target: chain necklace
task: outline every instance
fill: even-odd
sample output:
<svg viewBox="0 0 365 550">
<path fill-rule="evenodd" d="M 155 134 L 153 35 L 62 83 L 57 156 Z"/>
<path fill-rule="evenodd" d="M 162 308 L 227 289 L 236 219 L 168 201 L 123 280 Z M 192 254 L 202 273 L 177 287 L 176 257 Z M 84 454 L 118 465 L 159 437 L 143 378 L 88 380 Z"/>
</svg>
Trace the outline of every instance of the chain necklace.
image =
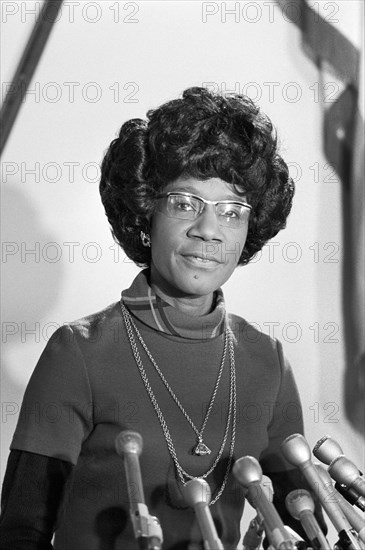
<svg viewBox="0 0 365 550">
<path fill-rule="evenodd" d="M 181 483 L 185 484 L 187 480 L 196 477 L 189 474 L 183 469 L 178 460 L 175 448 L 168 428 L 164 417 L 151 387 L 140 356 L 135 338 L 133 332 L 133 328 L 146 353 L 167 389 L 191 426 L 198 437 L 198 444 L 194 450 L 194 454 L 200 455 L 212 453 L 203 442 L 202 435 L 212 408 L 221 378 L 227 350 L 229 348 L 230 364 L 230 386 L 229 403 L 226 427 L 221 445 L 215 460 L 207 472 L 199 477 L 206 478 L 216 467 L 221 457 L 226 444 L 230 427 L 232 422 L 231 435 L 231 442 L 226 472 L 221 486 L 215 498 L 211 500 L 210 505 L 214 504 L 220 497 L 226 485 L 230 471 L 233 455 L 235 442 L 236 422 L 236 387 L 235 364 L 233 337 L 231 329 L 228 326 L 225 331 L 225 341 L 221 364 L 215 386 L 201 430 L 198 430 L 176 396 L 166 380 L 145 343 L 129 312 L 122 301 L 120 303 L 127 333 L 133 354 L 141 376 L 160 423 L 171 456 L 174 462 Z"/>
</svg>

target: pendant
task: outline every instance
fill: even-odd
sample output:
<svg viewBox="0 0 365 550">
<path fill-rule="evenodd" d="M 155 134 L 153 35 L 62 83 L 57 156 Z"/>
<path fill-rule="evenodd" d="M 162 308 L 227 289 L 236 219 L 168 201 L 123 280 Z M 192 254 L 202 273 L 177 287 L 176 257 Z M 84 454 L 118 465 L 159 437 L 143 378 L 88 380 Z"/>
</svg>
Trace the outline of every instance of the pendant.
<svg viewBox="0 0 365 550">
<path fill-rule="evenodd" d="M 193 449 L 193 453 L 196 455 L 202 456 L 206 455 L 211 454 L 211 450 L 204 444 L 202 439 L 199 439 L 198 442 L 197 446 Z"/>
</svg>

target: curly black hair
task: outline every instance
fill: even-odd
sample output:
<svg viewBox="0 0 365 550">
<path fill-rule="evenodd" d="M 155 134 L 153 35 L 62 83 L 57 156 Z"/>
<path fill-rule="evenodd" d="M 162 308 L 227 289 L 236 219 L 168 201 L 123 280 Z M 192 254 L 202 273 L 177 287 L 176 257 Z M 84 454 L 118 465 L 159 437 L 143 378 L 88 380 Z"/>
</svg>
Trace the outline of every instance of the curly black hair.
<svg viewBox="0 0 365 550">
<path fill-rule="evenodd" d="M 194 87 L 184 91 L 181 99 L 172 100 L 155 109 L 147 112 L 147 120 L 137 119 L 128 120 L 121 128 L 118 136 L 110 145 L 101 164 L 100 194 L 114 239 L 138 266 L 150 266 L 151 249 L 142 245 L 139 232 L 149 233 L 149 221 L 154 212 L 156 195 L 169 183 L 182 176 L 189 176 L 202 180 L 217 177 L 234 186 L 236 192 L 245 196 L 252 206 L 247 237 L 238 265 L 246 265 L 260 249 L 286 225 L 286 220 L 291 208 L 294 191 L 294 184 L 288 173 L 288 167 L 277 151 L 277 138 L 271 122 L 247 96 L 239 95 L 224 96 L 213 93 L 204 88 Z"/>
</svg>

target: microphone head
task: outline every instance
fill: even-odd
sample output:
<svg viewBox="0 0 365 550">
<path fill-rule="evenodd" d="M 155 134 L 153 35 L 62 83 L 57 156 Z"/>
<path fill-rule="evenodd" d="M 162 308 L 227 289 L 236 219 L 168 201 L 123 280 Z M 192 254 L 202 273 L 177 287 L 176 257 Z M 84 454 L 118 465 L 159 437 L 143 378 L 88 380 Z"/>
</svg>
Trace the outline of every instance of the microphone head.
<svg viewBox="0 0 365 550">
<path fill-rule="evenodd" d="M 246 487 L 254 483 L 260 483 L 262 476 L 262 470 L 260 465 L 257 459 L 251 456 L 245 456 L 235 461 L 232 471 L 234 476 L 240 484 Z"/>
<path fill-rule="evenodd" d="M 326 435 L 319 440 L 314 446 L 313 451 L 314 456 L 322 462 L 328 465 L 337 457 L 343 454 L 343 452 L 339 444 L 333 439 L 329 436 Z"/>
<path fill-rule="evenodd" d="M 299 520 L 302 513 L 306 511 L 313 513 L 315 509 L 315 505 L 311 494 L 307 491 L 303 489 L 297 489 L 290 492 L 286 497 L 285 501 L 286 507 L 289 512 L 293 518 Z"/>
<path fill-rule="evenodd" d="M 193 507 L 197 504 L 202 503 L 209 504 L 211 497 L 211 490 L 208 483 L 202 478 L 193 478 L 184 485 L 182 490 L 185 501 L 189 506 Z"/>
<path fill-rule="evenodd" d="M 281 449 L 285 457 L 292 465 L 300 467 L 311 460 L 311 453 L 310 448 L 306 440 L 303 435 L 299 434 L 292 434 L 283 441 L 281 445 Z"/>
<path fill-rule="evenodd" d="M 138 456 L 142 453 L 143 443 L 142 436 L 137 432 L 129 430 L 124 430 L 117 435 L 115 439 L 115 445 L 118 455 L 123 456 L 126 454 L 133 454 Z"/>
<path fill-rule="evenodd" d="M 333 478 L 338 482 L 347 486 L 351 485 L 360 476 L 359 471 L 355 464 L 353 463 L 343 455 L 341 455 L 334 459 L 328 467 L 328 471 Z"/>
</svg>

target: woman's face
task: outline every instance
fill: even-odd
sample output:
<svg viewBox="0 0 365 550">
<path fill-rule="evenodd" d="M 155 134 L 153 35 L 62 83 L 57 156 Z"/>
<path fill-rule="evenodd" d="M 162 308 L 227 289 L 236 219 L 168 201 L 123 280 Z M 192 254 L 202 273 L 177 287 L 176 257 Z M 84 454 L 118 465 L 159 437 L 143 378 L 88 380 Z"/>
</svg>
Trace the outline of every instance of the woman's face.
<svg viewBox="0 0 365 550">
<path fill-rule="evenodd" d="M 214 205 L 206 204 L 200 215 L 194 220 L 175 218 L 169 214 L 164 206 L 167 201 L 161 200 L 152 218 L 151 239 L 151 283 L 166 295 L 173 297 L 194 297 L 210 295 L 228 280 L 237 265 L 247 238 L 248 224 L 248 210 L 245 223 L 238 227 L 229 227 L 220 224 L 216 214 Z M 237 195 L 234 191 L 233 186 L 218 178 L 213 178 L 203 181 L 190 177 L 180 177 L 165 188 L 163 193 L 172 192 L 188 192 L 210 201 L 234 200 L 245 203 L 244 197 Z"/>
</svg>

